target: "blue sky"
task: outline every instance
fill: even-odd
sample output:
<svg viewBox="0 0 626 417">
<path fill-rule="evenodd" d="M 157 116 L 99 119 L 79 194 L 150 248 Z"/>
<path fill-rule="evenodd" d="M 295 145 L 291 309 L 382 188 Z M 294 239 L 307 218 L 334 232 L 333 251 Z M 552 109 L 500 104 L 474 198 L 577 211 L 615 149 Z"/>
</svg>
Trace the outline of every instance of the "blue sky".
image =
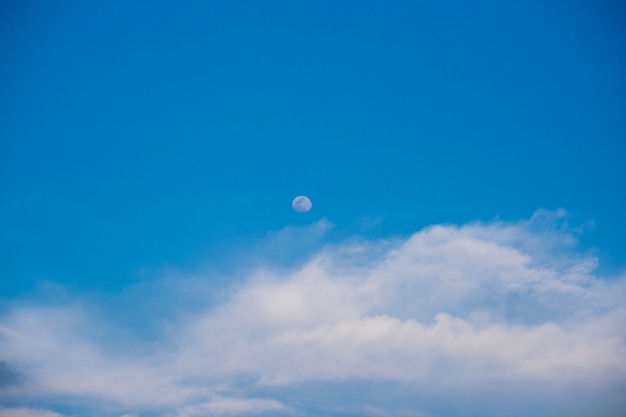
<svg viewBox="0 0 626 417">
<path fill-rule="evenodd" d="M 626 383 L 624 334 L 617 324 L 626 307 L 615 294 L 624 294 L 626 187 L 626 71 L 624 7 L 613 1 L 473 2 L 298 2 L 294 1 L 198 2 L 66 2 L 6 2 L 0 10 L 0 355 L 0 406 L 10 415 L 205 415 L 275 413 L 306 415 L 512 415 L 504 398 L 519 406 L 520 416 L 540 409 L 548 416 L 594 409 L 597 415 L 611 415 L 624 404 L 616 389 Z M 575 388 L 581 379 L 594 381 L 588 391 L 607 401 L 600 411 Z M 314 208 L 304 215 L 290 209 L 296 195 L 309 195 Z M 77 356 L 90 372 L 103 378 L 87 387 Z M 139 375 L 124 388 L 134 396 L 115 391 L 116 380 Z M 223 337 L 222 344 L 201 337 L 200 328 Z M 487 349 L 491 344 L 514 350 L 509 356 Z M 236 348 L 255 339 L 261 350 Z M 580 357 L 568 356 L 569 346 L 577 346 Z M 453 346 L 465 346 L 476 355 L 457 351 Z M 523 408 L 516 391 L 527 393 Z M 221 360 L 208 363 L 199 352 Z"/>
</svg>

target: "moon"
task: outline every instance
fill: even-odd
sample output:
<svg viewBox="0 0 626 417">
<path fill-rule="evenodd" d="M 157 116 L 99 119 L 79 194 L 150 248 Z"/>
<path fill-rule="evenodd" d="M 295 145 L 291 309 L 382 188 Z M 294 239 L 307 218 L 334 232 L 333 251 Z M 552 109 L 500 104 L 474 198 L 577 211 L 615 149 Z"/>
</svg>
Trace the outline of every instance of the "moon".
<svg viewBox="0 0 626 417">
<path fill-rule="evenodd" d="M 292 202 L 292 207 L 296 212 L 303 213 L 307 212 L 311 210 L 312 206 L 311 200 L 306 196 L 300 195 L 302 196 L 297 196 Z"/>
</svg>

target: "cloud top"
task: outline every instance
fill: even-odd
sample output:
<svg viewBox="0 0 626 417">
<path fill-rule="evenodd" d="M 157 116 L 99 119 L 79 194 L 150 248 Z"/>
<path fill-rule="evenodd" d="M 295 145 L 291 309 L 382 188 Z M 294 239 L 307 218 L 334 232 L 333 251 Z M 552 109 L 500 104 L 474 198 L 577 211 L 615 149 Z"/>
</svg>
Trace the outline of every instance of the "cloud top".
<svg viewBox="0 0 626 417">
<path fill-rule="evenodd" d="M 598 259 L 578 249 L 575 237 L 564 224 L 565 212 L 537 212 L 530 220 L 431 226 L 403 239 L 369 241 L 356 239 L 322 246 L 296 267 L 274 268 L 265 264 L 253 270 L 244 281 L 237 281 L 220 301 L 198 311 L 173 310 L 159 340 L 120 353 L 92 335 L 89 329 L 108 318 L 91 315 L 79 307 L 17 306 L 0 320 L 0 360 L 14 364 L 28 377 L 5 388 L 5 393 L 27 405 L 31 401 L 57 396 L 93 399 L 125 412 L 140 410 L 179 416 L 249 414 L 256 413 L 287 414 L 356 409 L 357 403 L 321 396 L 316 409 L 302 408 L 311 387 L 341 383 L 344 390 L 364 382 L 385 392 L 385 398 L 404 398 L 415 415 L 437 415 L 438 406 L 433 399 L 407 400 L 408 393 L 449 391 L 459 402 L 475 391 L 503 394 L 521 390 L 534 401 L 555 412 L 581 412 L 579 391 L 592 392 L 606 404 L 594 413 L 609 416 L 625 404 L 618 391 L 626 382 L 625 276 L 607 279 L 594 274 Z M 357 414 L 373 410 L 393 415 L 393 409 L 380 398 L 369 404 L 360 403 Z M 299 230 L 307 234 L 329 228 L 326 223 Z M 470 406 L 484 407 L 485 394 L 479 394 Z M 288 242 L 299 231 L 290 228 Z"/>
</svg>

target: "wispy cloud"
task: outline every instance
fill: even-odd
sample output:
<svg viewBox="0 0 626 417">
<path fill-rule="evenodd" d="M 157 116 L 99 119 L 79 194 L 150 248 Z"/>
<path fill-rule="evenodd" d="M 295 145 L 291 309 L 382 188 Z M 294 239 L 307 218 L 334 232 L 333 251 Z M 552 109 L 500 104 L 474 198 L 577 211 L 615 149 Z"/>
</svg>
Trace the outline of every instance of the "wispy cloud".
<svg viewBox="0 0 626 417">
<path fill-rule="evenodd" d="M 582 413 L 580 392 L 587 391 L 604 401 L 593 413 L 608 416 L 626 404 L 620 390 L 626 383 L 626 280 L 624 276 L 605 278 L 595 275 L 597 260 L 577 247 L 576 238 L 565 223 L 566 212 L 538 211 L 530 220 L 431 226 L 403 239 L 369 241 L 356 239 L 314 247 L 307 258 L 287 268 L 265 262 L 222 293 L 222 298 L 201 309 L 186 309 L 184 302 L 164 315 L 169 316 L 158 337 L 125 345 L 123 340 L 109 340 L 93 328 L 123 326 L 115 319 L 93 313 L 93 309 L 82 307 L 54 307 L 32 304 L 17 305 L 0 320 L 0 358 L 20 374 L 4 387 L 0 398 L 24 405 L 61 398 L 88 399 L 118 413 L 147 412 L 177 416 L 248 414 L 303 414 L 316 411 L 304 400 L 310 387 L 341 382 L 341 390 L 364 382 L 385 391 L 385 398 L 427 391 L 449 392 L 447 401 L 467 402 L 466 396 L 478 390 L 489 397 L 515 390 L 526 393 L 525 402 L 549 404 L 554 410 Z M 436 414 L 435 394 L 429 399 L 404 400 L 406 406 L 389 408 L 384 400 L 319 397 L 317 412 L 338 408 L 367 410 L 376 415 Z M 275 252 L 305 242 L 317 241 L 331 226 L 326 221 L 302 229 L 290 228 L 269 237 L 269 243 L 256 249 Z M 174 285 L 198 285 L 197 273 L 190 281 L 178 275 Z M 169 295 L 153 289 L 149 294 L 156 299 Z M 121 352 L 118 346 L 132 346 Z"/>
<path fill-rule="evenodd" d="M 54 412 L 44 410 L 28 408 L 4 408 L 0 407 L 0 414 L 4 417 L 63 417 L 62 415 Z"/>
</svg>

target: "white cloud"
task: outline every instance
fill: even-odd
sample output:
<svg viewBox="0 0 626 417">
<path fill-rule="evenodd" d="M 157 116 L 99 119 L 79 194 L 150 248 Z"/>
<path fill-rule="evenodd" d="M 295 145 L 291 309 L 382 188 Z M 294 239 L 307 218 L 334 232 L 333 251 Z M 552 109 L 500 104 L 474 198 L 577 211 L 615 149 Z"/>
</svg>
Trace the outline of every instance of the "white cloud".
<svg viewBox="0 0 626 417">
<path fill-rule="evenodd" d="M 355 240 L 323 247 L 295 269 L 259 267 L 244 282 L 239 281 L 218 305 L 212 304 L 202 311 L 175 311 L 161 339 L 121 353 L 92 334 L 100 319 L 79 308 L 19 307 L 0 319 L 0 360 L 15 362 L 28 378 L 5 391 L 23 402 L 54 396 L 86 398 L 118 406 L 180 416 L 299 412 L 294 391 L 309 384 L 365 382 L 409 384 L 411 393 L 431 389 L 452 389 L 459 395 L 482 387 L 495 394 L 509 386 L 525 386 L 540 400 L 537 387 L 560 387 L 562 408 L 575 399 L 577 390 L 593 391 L 617 408 L 626 405 L 617 392 L 626 382 L 626 280 L 600 278 L 594 273 L 598 260 L 577 249 L 575 236 L 567 231 L 564 212 L 539 212 L 529 221 L 432 226 L 404 239 L 372 241 Z M 300 230 L 290 228 L 271 237 L 272 250 L 286 239 L 288 246 L 298 241 L 298 233 L 313 233 L 316 240 L 331 226 L 325 222 Z M 388 411 L 373 403 L 367 407 L 381 415 Z M 598 415 L 611 415 L 608 408 L 594 411 Z"/>
<path fill-rule="evenodd" d="M 63 417 L 62 415 L 55 412 L 43 410 L 28 408 L 0 408 L 0 416 L 5 417 Z"/>
<path fill-rule="evenodd" d="M 220 415 L 246 414 L 244 415 L 258 414 L 268 412 L 291 412 L 292 409 L 277 401 L 264 399 L 246 399 L 218 397 L 207 402 L 185 406 L 178 414 L 179 417 L 209 416 Z"/>
</svg>

